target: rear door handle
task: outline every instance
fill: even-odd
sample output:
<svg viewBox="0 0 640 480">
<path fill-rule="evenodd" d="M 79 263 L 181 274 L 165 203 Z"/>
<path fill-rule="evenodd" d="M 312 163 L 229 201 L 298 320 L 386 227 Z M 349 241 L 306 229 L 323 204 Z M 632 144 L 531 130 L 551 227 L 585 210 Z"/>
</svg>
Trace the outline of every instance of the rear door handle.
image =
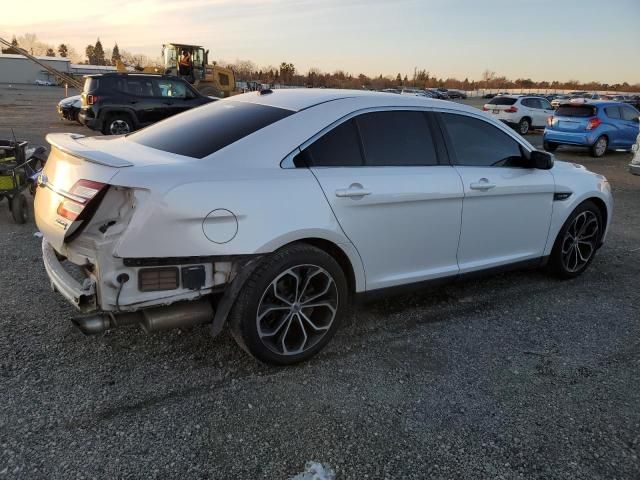
<svg viewBox="0 0 640 480">
<path fill-rule="evenodd" d="M 497 186 L 495 185 L 497 184 L 491 183 L 486 178 L 482 178 L 477 182 L 472 182 L 470 185 L 470 189 L 475 190 L 486 191 L 492 189 Z"/>
<path fill-rule="evenodd" d="M 344 198 L 347 197 L 363 197 L 371 194 L 372 192 L 368 190 L 363 189 L 362 185 L 358 184 L 353 184 L 347 189 L 337 189 L 335 192 L 336 197 Z"/>
</svg>

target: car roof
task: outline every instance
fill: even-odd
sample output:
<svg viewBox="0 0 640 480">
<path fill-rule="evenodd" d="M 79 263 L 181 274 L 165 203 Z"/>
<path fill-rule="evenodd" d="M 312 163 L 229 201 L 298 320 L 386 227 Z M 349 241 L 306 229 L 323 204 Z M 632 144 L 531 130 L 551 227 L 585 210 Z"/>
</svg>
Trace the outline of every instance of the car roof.
<svg viewBox="0 0 640 480">
<path fill-rule="evenodd" d="M 128 76 L 131 77 L 145 77 L 149 76 L 156 77 L 161 77 L 170 78 L 168 77 L 176 78 L 176 76 L 160 74 L 161 73 L 153 73 L 131 72 L 107 72 L 105 73 L 93 74 L 83 76 L 86 78 L 112 77 Z"/>
<path fill-rule="evenodd" d="M 629 105 L 625 103 L 617 101 L 597 100 L 591 100 L 587 102 L 565 102 L 560 104 L 560 106 L 592 106 L 599 107 L 614 106 Z"/>
<path fill-rule="evenodd" d="M 403 96 L 393 93 L 366 91 L 354 90 L 294 88 L 296 89 L 278 89 L 259 92 L 251 92 L 234 96 L 224 100 L 248 102 L 295 111 L 300 111 L 324 103 L 346 99 L 359 99 L 373 106 L 401 106 L 434 107 L 442 106 L 444 101 L 429 98 L 405 95 Z M 448 109 L 455 105 L 464 111 L 477 111 L 477 109 L 448 101 Z"/>
</svg>

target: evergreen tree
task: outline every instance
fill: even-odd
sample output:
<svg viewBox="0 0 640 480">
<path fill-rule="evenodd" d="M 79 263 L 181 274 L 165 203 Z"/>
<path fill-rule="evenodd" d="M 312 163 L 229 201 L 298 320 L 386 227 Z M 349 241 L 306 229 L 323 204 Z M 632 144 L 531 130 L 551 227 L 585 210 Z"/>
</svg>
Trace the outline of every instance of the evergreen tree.
<svg viewBox="0 0 640 480">
<path fill-rule="evenodd" d="M 58 53 L 60 56 L 61 57 L 66 58 L 68 54 L 68 47 L 64 44 L 60 44 L 58 47 Z"/>
<path fill-rule="evenodd" d="M 52 48 L 48 48 L 46 52 L 46 56 L 51 57 L 55 57 L 55 52 Z"/>
<path fill-rule="evenodd" d="M 85 52 L 87 59 L 87 63 L 90 64 L 95 64 L 95 49 L 93 45 L 88 45 L 85 50 Z"/>
<path fill-rule="evenodd" d="M 105 59 L 104 50 L 100 41 L 99 38 L 98 38 L 94 47 L 94 59 L 95 65 L 104 65 L 106 64 Z"/>
<path fill-rule="evenodd" d="M 115 44 L 112 51 L 111 62 L 113 65 L 117 65 L 117 62 L 122 59 L 121 58 L 118 45 L 116 42 Z"/>
</svg>

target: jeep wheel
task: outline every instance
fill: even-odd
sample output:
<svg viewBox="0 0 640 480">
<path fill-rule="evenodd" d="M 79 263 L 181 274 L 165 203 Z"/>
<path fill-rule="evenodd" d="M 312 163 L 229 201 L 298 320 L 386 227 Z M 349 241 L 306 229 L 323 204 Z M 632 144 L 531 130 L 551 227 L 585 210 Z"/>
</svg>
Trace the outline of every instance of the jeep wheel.
<svg viewBox="0 0 640 480">
<path fill-rule="evenodd" d="M 133 131 L 133 127 L 131 119 L 128 115 L 124 114 L 112 114 L 106 119 L 103 129 L 103 134 L 108 135 L 121 135 L 129 133 Z"/>
</svg>

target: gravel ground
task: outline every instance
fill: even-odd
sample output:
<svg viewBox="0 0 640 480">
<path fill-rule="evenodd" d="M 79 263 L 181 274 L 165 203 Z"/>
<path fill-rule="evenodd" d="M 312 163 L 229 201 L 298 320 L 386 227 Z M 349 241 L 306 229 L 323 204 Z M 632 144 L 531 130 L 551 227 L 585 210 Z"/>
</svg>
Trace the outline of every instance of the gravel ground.
<svg viewBox="0 0 640 480">
<path fill-rule="evenodd" d="M 324 351 L 309 363 L 285 369 L 260 365 L 238 349 L 226 332 L 214 340 L 205 327 L 148 336 L 133 327 L 85 338 L 68 320 L 73 308 L 48 288 L 34 223 L 18 226 L 11 222 L 5 201 L 0 208 L 0 478 L 148 478 L 285 479 L 302 472 L 307 461 L 318 461 L 334 470 L 337 479 L 511 478 L 578 479 L 640 479 L 640 300 L 637 293 L 640 265 L 640 178 L 626 172 L 630 154 L 615 153 L 596 161 L 580 150 L 560 150 L 558 156 L 605 174 L 613 185 L 617 208 L 609 238 L 584 276 L 571 281 L 557 281 L 537 271 L 511 273 L 359 306 Z M 0 139 L 14 125 L 17 136 L 41 143 L 48 131 L 85 131 L 78 126 L 57 120 L 53 105 L 65 94 L 59 88 L 0 86 Z M 540 134 L 528 138 L 539 146 Z"/>
</svg>

